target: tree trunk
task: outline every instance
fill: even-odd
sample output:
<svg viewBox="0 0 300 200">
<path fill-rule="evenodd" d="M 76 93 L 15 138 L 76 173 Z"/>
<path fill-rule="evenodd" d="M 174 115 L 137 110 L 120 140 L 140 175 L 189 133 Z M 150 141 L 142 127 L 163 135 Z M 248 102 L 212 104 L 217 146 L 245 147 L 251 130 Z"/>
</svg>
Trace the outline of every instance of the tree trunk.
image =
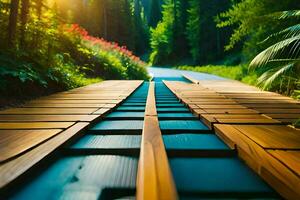
<svg viewBox="0 0 300 200">
<path fill-rule="evenodd" d="M 43 4 L 43 0 L 37 0 L 36 3 L 36 8 L 38 19 L 41 19 L 42 9 Z"/>
<path fill-rule="evenodd" d="M 17 22 L 18 14 L 19 4 L 19 0 L 11 0 L 10 9 L 9 21 L 8 28 L 8 43 L 9 47 L 13 47 L 15 42 L 16 32 Z"/>
<path fill-rule="evenodd" d="M 29 1 L 30 0 L 22 0 L 21 5 L 22 5 L 21 10 L 21 20 L 20 37 L 20 46 L 24 48 L 25 48 L 25 39 L 26 25 L 28 20 L 29 6 L 30 8 Z"/>
<path fill-rule="evenodd" d="M 103 11 L 104 25 L 104 37 L 106 40 L 108 36 L 107 31 L 107 7 L 106 2 L 103 2 Z"/>
</svg>

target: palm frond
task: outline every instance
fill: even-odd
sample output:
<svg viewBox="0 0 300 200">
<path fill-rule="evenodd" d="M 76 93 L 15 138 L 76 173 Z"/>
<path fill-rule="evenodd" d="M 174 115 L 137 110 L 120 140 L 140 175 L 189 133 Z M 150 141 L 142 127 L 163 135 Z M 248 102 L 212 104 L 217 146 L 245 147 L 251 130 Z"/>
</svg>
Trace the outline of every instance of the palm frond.
<svg viewBox="0 0 300 200">
<path fill-rule="evenodd" d="M 279 42 L 271 46 L 259 54 L 251 61 L 250 66 L 251 68 L 255 68 L 263 66 L 269 62 L 271 60 L 277 60 L 282 58 L 287 59 L 298 59 L 299 55 L 299 48 L 300 38 L 300 34 L 296 36 L 292 37 Z"/>
<path fill-rule="evenodd" d="M 292 37 L 294 37 L 298 35 L 300 35 L 300 24 L 296 24 L 296 25 L 291 26 L 279 32 L 272 34 L 266 38 L 266 39 L 259 43 L 264 43 L 271 40 L 279 41 L 285 39 Z"/>
<path fill-rule="evenodd" d="M 285 11 L 281 12 L 281 14 L 279 18 L 280 19 L 284 19 L 296 17 L 300 17 L 300 10 L 288 10 L 290 11 Z"/>
<path fill-rule="evenodd" d="M 282 75 L 286 74 L 292 71 L 295 66 L 295 63 L 290 63 L 290 64 L 280 67 L 274 70 L 270 70 L 264 73 L 263 75 L 259 77 L 258 81 L 258 85 L 262 86 L 263 89 L 266 89 L 271 86 L 274 82 L 275 81 L 282 77 Z"/>
</svg>

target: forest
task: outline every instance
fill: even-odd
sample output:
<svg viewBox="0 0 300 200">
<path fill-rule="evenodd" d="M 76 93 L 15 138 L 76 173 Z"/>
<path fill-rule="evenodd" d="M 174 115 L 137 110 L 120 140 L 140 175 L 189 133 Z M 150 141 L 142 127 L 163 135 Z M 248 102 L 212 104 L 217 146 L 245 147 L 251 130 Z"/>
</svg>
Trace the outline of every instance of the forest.
<svg viewBox="0 0 300 200">
<path fill-rule="evenodd" d="M 4 104 L 20 97 L 25 100 L 38 96 L 69 89 L 108 79 L 148 79 L 147 66 L 162 66 L 215 74 L 258 86 L 266 90 L 274 91 L 300 99 L 300 5 L 298 0 L 265 0 L 106 0 L 0 0 L 0 93 L 1 97 L 0 104 Z"/>
</svg>

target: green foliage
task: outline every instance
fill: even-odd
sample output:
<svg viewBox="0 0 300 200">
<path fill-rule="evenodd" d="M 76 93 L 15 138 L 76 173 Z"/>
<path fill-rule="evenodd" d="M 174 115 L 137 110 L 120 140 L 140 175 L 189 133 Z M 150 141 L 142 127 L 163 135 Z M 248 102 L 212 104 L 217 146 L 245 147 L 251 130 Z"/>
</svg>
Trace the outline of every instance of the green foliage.
<svg viewBox="0 0 300 200">
<path fill-rule="evenodd" d="M 91 0 L 87 1 L 79 0 L 56 0 L 57 8 L 60 15 L 69 23 L 73 23 L 78 24 L 86 29 L 92 36 L 104 38 L 104 40 L 113 41 L 121 45 L 127 46 L 127 48 L 139 55 L 144 53 L 148 47 L 149 29 L 144 14 L 144 9 L 141 3 L 141 0 Z"/>
<path fill-rule="evenodd" d="M 185 70 L 199 72 L 212 74 L 231 79 L 241 81 L 248 84 L 254 85 L 256 84 L 257 76 L 255 73 L 248 73 L 247 66 L 245 65 L 230 66 L 220 65 L 209 65 L 205 66 L 182 66 L 176 67 L 181 70 Z"/>
<path fill-rule="evenodd" d="M 200 59 L 201 50 L 200 46 L 201 34 L 200 36 L 201 30 L 201 16 L 199 15 L 200 11 L 200 7 L 201 5 L 200 1 L 194 0 L 192 1 L 190 1 L 190 7 L 188 10 L 189 15 L 187 25 L 187 38 L 189 42 L 189 44 L 191 48 L 190 52 L 194 61 L 198 62 Z"/>
<path fill-rule="evenodd" d="M 300 79 L 300 24 L 296 24 L 283 30 L 268 37 L 265 41 L 275 41 L 275 43 L 263 51 L 254 58 L 250 64 L 251 69 L 259 69 L 262 73 L 259 79 L 259 83 L 262 87 L 266 89 L 275 88 L 284 89 L 286 95 L 291 95 L 296 88 L 297 83 Z M 279 19 L 299 18 L 299 11 L 286 11 L 281 13 Z"/>
<path fill-rule="evenodd" d="M 149 24 L 149 26 L 153 28 L 157 26 L 158 22 L 161 20 L 162 16 L 161 17 L 161 12 L 160 7 L 161 9 L 160 0 L 151 0 L 150 3 L 151 6 L 150 7 Z"/>
<path fill-rule="evenodd" d="M 174 5 L 172 0 L 166 0 L 164 5 L 163 6 L 162 21 L 158 23 L 157 27 L 155 29 L 151 29 L 151 36 L 150 43 L 152 50 L 152 52 L 150 56 L 150 63 L 154 65 L 160 63 L 165 63 L 172 52 L 173 48 L 173 36 L 174 14 Z"/>
<path fill-rule="evenodd" d="M 278 0 L 275 4 L 273 0 L 242 0 L 232 4 L 232 7 L 227 11 L 220 14 L 217 19 L 217 26 L 220 28 L 229 27 L 233 27 L 234 30 L 231 36 L 229 44 L 224 48 L 227 50 L 233 49 L 236 46 L 242 43 L 244 54 L 243 56 L 248 60 L 252 58 L 256 54 L 263 49 L 269 44 L 265 43 L 259 43 L 262 41 L 271 33 L 279 30 L 286 24 L 279 21 L 273 18 L 273 13 L 283 10 L 287 10 L 293 8 L 299 7 L 299 3 L 297 6 L 297 1 L 293 0 Z"/>
<path fill-rule="evenodd" d="M 66 27 L 70 27 L 59 15 L 56 7 L 52 8 L 43 6 L 39 7 L 34 1 L 29 1 L 28 8 L 29 13 L 25 20 L 20 20 L 18 16 L 15 38 L 12 45 L 8 46 L 5 42 L 8 37 L 7 31 L 0 32 L 0 95 L 3 96 L 29 96 L 45 94 L 51 92 L 69 89 L 101 81 L 103 79 L 148 79 L 145 63 L 142 62 L 124 47 L 120 47 L 115 43 L 110 43 L 102 39 L 90 36 L 87 32 L 78 25 L 74 25 L 82 33 L 69 31 Z M 0 26 L 1 30 L 7 30 L 9 18 L 10 4 L 0 0 Z M 126 12 L 129 18 L 126 24 L 133 23 L 132 13 L 130 1 L 124 1 L 120 5 L 122 8 L 122 12 Z M 20 3 L 20 11 L 16 14 L 20 15 L 23 4 Z"/>
<path fill-rule="evenodd" d="M 226 0 L 166 0 L 163 6 L 163 14 L 162 21 L 158 24 L 156 28 L 151 31 L 151 37 L 150 37 L 152 52 L 150 59 L 151 64 L 161 64 L 163 65 L 174 64 L 183 60 L 192 60 L 197 64 L 207 63 L 221 59 L 225 56 L 222 48 L 228 35 L 227 31 L 223 31 L 223 34 L 216 28 L 214 19 L 217 14 L 227 8 L 230 3 Z"/>
</svg>

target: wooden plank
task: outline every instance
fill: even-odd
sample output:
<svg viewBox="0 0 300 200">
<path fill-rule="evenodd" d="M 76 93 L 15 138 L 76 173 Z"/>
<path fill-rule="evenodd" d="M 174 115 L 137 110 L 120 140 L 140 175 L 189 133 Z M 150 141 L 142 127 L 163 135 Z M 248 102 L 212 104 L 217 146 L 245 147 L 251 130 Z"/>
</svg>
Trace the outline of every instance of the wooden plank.
<svg viewBox="0 0 300 200">
<path fill-rule="evenodd" d="M 251 108 L 276 108 L 284 109 L 286 108 L 291 109 L 295 108 L 293 109 L 300 109 L 300 105 L 296 104 L 288 103 L 284 104 L 272 103 L 254 104 L 252 103 L 243 103 L 243 105 Z"/>
<path fill-rule="evenodd" d="M 250 109 L 203 109 L 206 113 L 217 114 L 258 114 L 258 112 L 254 110 Z"/>
<path fill-rule="evenodd" d="M 260 109 L 255 109 L 264 114 L 268 114 L 266 115 L 271 114 L 298 114 L 300 113 L 300 109 L 272 109 L 258 108 Z"/>
<path fill-rule="evenodd" d="M 177 193 L 174 181 L 172 175 L 167 156 L 160 129 L 157 115 L 156 110 L 154 92 L 154 83 L 151 83 L 149 89 L 143 130 L 139 164 L 138 166 L 137 189 L 137 193 L 136 197 L 138 200 L 147 199 L 151 200 L 160 199 L 178 199 Z"/>
<path fill-rule="evenodd" d="M 296 113 L 292 114 L 268 114 L 269 117 L 275 118 L 279 119 L 278 118 L 282 119 L 286 118 L 287 119 L 293 119 L 300 118 L 300 113 Z"/>
<path fill-rule="evenodd" d="M 18 177 L 30 168 L 36 164 L 71 138 L 73 137 L 85 129 L 90 123 L 80 122 L 73 126 L 57 135 L 50 140 L 45 143 L 41 144 L 35 148 L 27 152 L 23 155 L 16 158 L 9 162 L 0 165 L 0 188 L 5 186 L 12 181 Z"/>
<path fill-rule="evenodd" d="M 145 113 L 146 116 L 157 116 L 157 112 L 155 98 L 155 86 L 154 82 L 151 82 L 149 85 L 147 100 L 146 104 Z"/>
<path fill-rule="evenodd" d="M 0 122 L 79 122 L 77 121 L 86 122 L 90 122 L 94 120 L 99 117 L 101 116 L 99 115 L 0 115 Z"/>
<path fill-rule="evenodd" d="M 225 124 L 253 124 L 251 125 L 260 124 L 281 124 L 281 122 L 277 120 L 265 118 L 263 119 L 244 119 L 240 118 L 242 119 L 217 119 L 218 123 Z"/>
<path fill-rule="evenodd" d="M 58 100 L 42 99 L 39 99 L 31 101 L 27 104 L 31 105 L 36 104 L 111 104 L 117 104 L 121 102 L 123 100 L 86 100 L 82 99 L 76 100 Z"/>
<path fill-rule="evenodd" d="M 211 114 L 209 115 L 213 115 L 214 118 L 219 119 L 264 119 L 268 118 L 268 117 L 261 115 L 257 114 L 253 114 L 247 115 L 248 114 L 243 115 L 233 114 Z"/>
<path fill-rule="evenodd" d="M 48 129 L 46 130 L 0 130 L 0 162 L 1 164 L 7 160 L 17 156 L 35 147 L 46 140 L 54 136 L 63 130 L 57 129 Z"/>
<path fill-rule="evenodd" d="M 237 149 L 239 157 L 241 158 L 257 173 L 277 191 L 286 199 L 300 199 L 300 178 L 282 163 L 258 145 L 252 140 L 247 137 L 238 130 L 232 125 L 223 125 L 219 124 L 215 126 L 216 134 L 224 141 L 232 147 L 234 147 Z"/>
<path fill-rule="evenodd" d="M 0 122 L 0 130 L 10 130 L 29 129 L 64 129 L 69 127 L 73 125 L 75 123 L 73 122 L 29 122 L 31 123 L 25 122 Z"/>
<path fill-rule="evenodd" d="M 0 188 L 4 187 L 17 178 L 29 169 L 50 155 L 54 151 L 58 149 L 62 145 L 88 127 L 89 123 L 108 111 L 119 103 L 133 92 L 144 81 L 107 81 L 102 83 L 79 88 L 66 92 L 56 94 L 38 99 L 30 102 L 22 108 L 16 108 L 0 111 L 0 129 L 5 129 L 0 131 L 0 145 L 1 154 L 0 175 Z M 79 121 L 89 121 L 87 122 L 77 122 Z M 5 130 L 7 129 L 15 129 L 13 130 Z M 115 89 L 108 89 L 111 87 Z"/>
<path fill-rule="evenodd" d="M 281 162 L 283 163 L 290 169 L 300 177 L 300 151 L 292 151 L 274 150 L 269 150 L 267 151 Z"/>
<path fill-rule="evenodd" d="M 70 115 L 74 114 L 75 115 L 82 114 L 87 115 L 85 114 L 90 114 L 94 112 L 99 109 L 93 108 L 75 108 L 77 109 L 71 108 L 54 108 L 56 109 L 50 108 L 13 108 L 11 109 L 0 111 L 0 115 L 28 115 L 26 114 L 32 115 L 43 114 L 41 115 L 59 114 L 63 114 Z"/>
<path fill-rule="evenodd" d="M 199 108 L 204 109 L 247 109 L 247 107 L 241 105 L 235 104 L 237 105 L 207 105 L 197 104 Z"/>
<path fill-rule="evenodd" d="M 275 126 L 263 125 L 258 125 L 254 126 L 248 125 L 235 125 L 233 126 L 243 134 L 248 137 L 263 148 L 276 149 L 300 149 L 300 131 L 286 126 L 274 125 Z"/>
<path fill-rule="evenodd" d="M 111 109 L 107 108 L 101 108 L 99 109 L 94 112 L 93 113 L 93 114 L 100 115 L 108 113 Z"/>
<path fill-rule="evenodd" d="M 107 107 L 107 105 L 110 109 L 110 107 L 114 107 L 114 104 L 66 104 L 63 103 L 59 104 L 27 104 L 21 107 L 30 108 L 94 108 Z"/>
</svg>

